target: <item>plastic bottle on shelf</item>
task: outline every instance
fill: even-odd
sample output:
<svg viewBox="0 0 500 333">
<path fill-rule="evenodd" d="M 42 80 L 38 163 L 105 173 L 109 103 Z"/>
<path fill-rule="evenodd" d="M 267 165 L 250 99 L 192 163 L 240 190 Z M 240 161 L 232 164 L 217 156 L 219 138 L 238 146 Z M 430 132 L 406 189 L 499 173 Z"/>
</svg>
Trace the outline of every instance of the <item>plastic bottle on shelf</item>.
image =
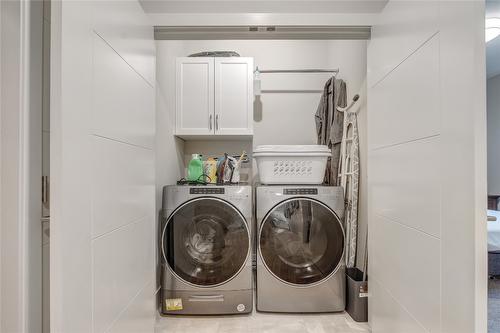
<svg viewBox="0 0 500 333">
<path fill-rule="evenodd" d="M 204 172 L 206 180 L 204 180 L 208 183 L 213 183 L 213 184 L 217 183 L 217 174 L 216 176 L 217 170 L 217 163 L 216 159 L 212 158 L 208 158 L 204 163 Z"/>
<path fill-rule="evenodd" d="M 197 154 L 192 154 L 192 158 L 188 166 L 188 175 L 187 177 L 188 181 L 203 181 L 202 177 L 203 173 L 203 162 L 201 158 L 201 155 Z"/>
</svg>

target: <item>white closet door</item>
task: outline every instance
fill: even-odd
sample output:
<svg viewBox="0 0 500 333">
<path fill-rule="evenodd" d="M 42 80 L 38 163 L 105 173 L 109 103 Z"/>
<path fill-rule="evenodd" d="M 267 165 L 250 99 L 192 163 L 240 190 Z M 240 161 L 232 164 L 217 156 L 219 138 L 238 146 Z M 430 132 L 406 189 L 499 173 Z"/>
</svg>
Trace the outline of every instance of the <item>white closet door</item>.
<svg viewBox="0 0 500 333">
<path fill-rule="evenodd" d="M 138 1 L 52 1 L 51 22 L 51 127 L 50 160 L 51 196 L 50 303 L 51 332 L 153 332 L 155 316 L 155 197 L 154 145 L 155 139 L 155 48 L 152 28 Z"/>
<path fill-rule="evenodd" d="M 233 58 L 215 58 L 215 67 L 216 71 L 215 78 L 215 133 L 223 135 L 251 135 L 253 132 L 253 58 L 235 57 Z"/>
<path fill-rule="evenodd" d="M 199 135 L 214 134 L 214 58 L 208 57 L 186 57 L 177 59 L 176 70 L 176 135 Z"/>
<path fill-rule="evenodd" d="M 369 269 L 370 287 L 369 312 L 372 333 L 407 332 L 455 332 L 459 333 L 486 332 L 487 277 L 486 168 L 486 134 L 484 24 L 484 1 L 389 1 L 373 29 L 368 51 L 368 126 Z"/>
</svg>

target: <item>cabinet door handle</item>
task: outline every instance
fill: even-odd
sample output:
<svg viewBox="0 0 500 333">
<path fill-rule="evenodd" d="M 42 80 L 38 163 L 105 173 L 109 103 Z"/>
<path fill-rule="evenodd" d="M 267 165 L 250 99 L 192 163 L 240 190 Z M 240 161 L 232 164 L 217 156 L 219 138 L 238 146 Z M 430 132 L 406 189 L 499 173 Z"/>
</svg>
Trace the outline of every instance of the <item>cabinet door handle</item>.
<svg viewBox="0 0 500 333">
<path fill-rule="evenodd" d="M 219 129 L 219 116 L 217 113 L 215 120 L 215 125 L 217 132 Z"/>
<path fill-rule="evenodd" d="M 211 114 L 209 117 L 209 129 L 211 132 L 212 128 L 212 120 L 213 116 Z"/>
</svg>

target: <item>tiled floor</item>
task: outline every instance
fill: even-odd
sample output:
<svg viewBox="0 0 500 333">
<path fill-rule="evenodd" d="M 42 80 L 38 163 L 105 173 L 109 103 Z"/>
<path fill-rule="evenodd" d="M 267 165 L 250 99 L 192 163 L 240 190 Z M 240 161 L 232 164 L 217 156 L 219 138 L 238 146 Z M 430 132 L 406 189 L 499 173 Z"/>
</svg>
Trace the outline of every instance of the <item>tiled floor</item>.
<svg viewBox="0 0 500 333">
<path fill-rule="evenodd" d="M 162 317 L 158 318 L 155 333 L 171 333 L 175 332 L 184 333 L 248 333 L 252 332 L 273 333 L 358 333 L 369 333 L 370 329 L 366 323 L 355 323 L 350 316 L 344 313 L 330 314 L 272 314 L 255 312 L 251 315 L 196 317 L 184 317 L 178 316 Z"/>
</svg>

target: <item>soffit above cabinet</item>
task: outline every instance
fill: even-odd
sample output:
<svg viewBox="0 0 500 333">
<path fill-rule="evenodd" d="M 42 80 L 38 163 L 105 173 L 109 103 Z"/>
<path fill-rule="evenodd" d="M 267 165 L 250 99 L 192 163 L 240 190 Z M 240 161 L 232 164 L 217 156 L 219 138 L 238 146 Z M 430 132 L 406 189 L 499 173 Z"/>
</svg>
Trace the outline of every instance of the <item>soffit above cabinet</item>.
<svg viewBox="0 0 500 333">
<path fill-rule="evenodd" d="M 298 13 L 302 14 L 307 13 L 379 13 L 385 6 L 388 0 L 360 0 L 356 1 L 348 0 L 340 0 L 300 1 L 278 0 L 267 1 L 259 0 L 224 0 L 220 1 L 198 0 L 140 0 L 141 5 L 146 13 Z"/>
<path fill-rule="evenodd" d="M 152 25 L 157 26 L 246 26 L 254 25 L 261 26 L 267 25 L 296 26 L 371 26 L 376 23 L 380 12 L 387 5 L 388 0 L 338 0 L 302 1 L 274 0 L 272 1 L 250 0 L 195 1 L 191 0 L 174 1 L 170 0 L 140 0 L 142 6 L 149 18 Z"/>
</svg>

